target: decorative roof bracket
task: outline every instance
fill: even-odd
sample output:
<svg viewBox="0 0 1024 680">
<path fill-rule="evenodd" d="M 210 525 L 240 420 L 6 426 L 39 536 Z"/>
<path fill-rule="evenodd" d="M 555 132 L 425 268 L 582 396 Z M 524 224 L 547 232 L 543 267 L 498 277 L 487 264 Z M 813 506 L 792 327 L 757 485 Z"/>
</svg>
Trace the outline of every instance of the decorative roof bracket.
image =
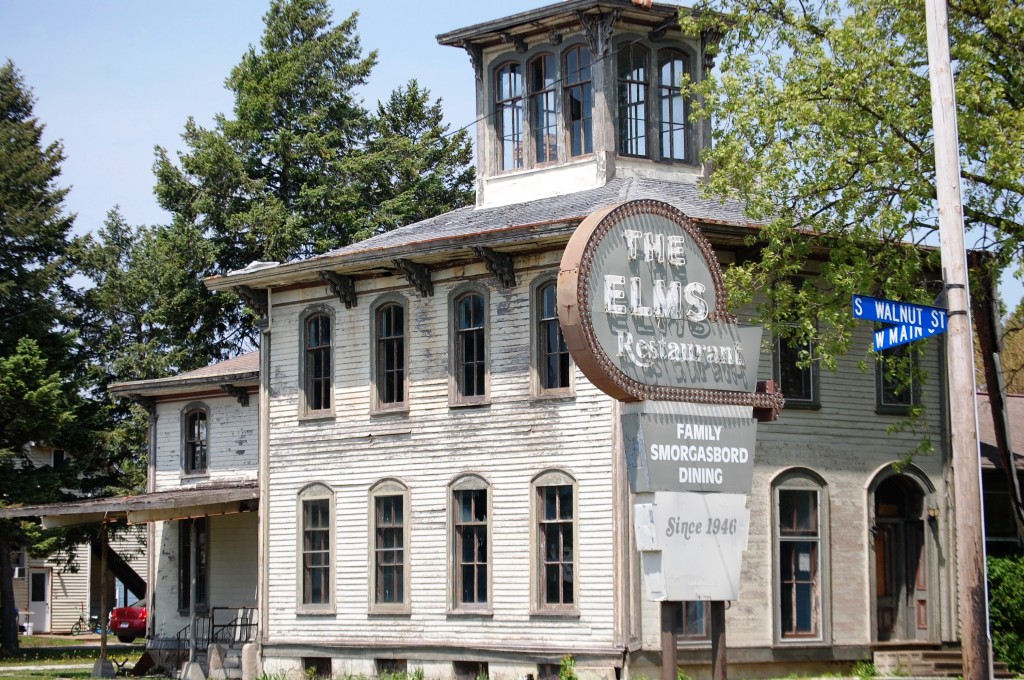
<svg viewBox="0 0 1024 680">
<path fill-rule="evenodd" d="M 151 417 L 156 416 L 156 403 L 154 397 L 139 395 L 132 395 L 131 399 L 146 410 L 147 414 Z"/>
<path fill-rule="evenodd" d="M 713 69 L 717 52 L 718 46 L 723 36 L 723 32 L 715 28 L 706 28 L 701 33 L 701 50 L 703 57 L 703 68 L 705 73 Z"/>
<path fill-rule="evenodd" d="M 502 253 L 486 247 L 480 246 L 472 246 L 473 250 L 480 259 L 483 260 L 487 268 L 498 279 L 504 288 L 513 288 L 516 284 L 516 279 L 514 271 L 514 265 L 512 256 L 506 253 Z"/>
<path fill-rule="evenodd" d="M 514 36 L 507 32 L 502 32 L 500 36 L 501 41 L 506 44 L 510 44 L 514 45 L 516 52 L 522 54 L 526 53 L 528 50 L 528 46 L 521 36 Z"/>
<path fill-rule="evenodd" d="M 613 25 L 619 15 L 620 11 L 616 9 L 607 13 L 599 14 L 588 14 L 580 11 L 576 12 L 577 17 L 584 30 L 584 34 L 589 47 L 595 57 L 605 57 L 611 55 Z"/>
<path fill-rule="evenodd" d="M 338 299 L 345 304 L 347 310 L 357 305 L 357 298 L 354 286 L 354 280 L 352 277 L 343 275 L 330 271 L 318 271 L 318 274 L 321 279 L 327 282 L 331 290 Z"/>
<path fill-rule="evenodd" d="M 244 407 L 249 407 L 249 394 L 246 388 L 229 384 L 220 384 L 220 389 L 229 395 L 236 398 L 239 404 Z"/>
<path fill-rule="evenodd" d="M 394 259 L 393 262 L 395 266 L 405 277 L 409 283 L 415 287 L 422 297 L 428 297 L 433 296 L 433 286 L 429 268 L 425 265 L 405 259 Z"/>
<path fill-rule="evenodd" d="M 476 80 L 481 83 L 483 79 L 483 49 L 480 45 L 470 42 L 465 42 L 464 48 L 469 56 Z"/>
<path fill-rule="evenodd" d="M 245 304 L 257 312 L 260 317 L 267 317 L 267 295 L 266 291 L 260 291 L 244 285 L 238 285 L 231 289 L 241 298 Z"/>
</svg>

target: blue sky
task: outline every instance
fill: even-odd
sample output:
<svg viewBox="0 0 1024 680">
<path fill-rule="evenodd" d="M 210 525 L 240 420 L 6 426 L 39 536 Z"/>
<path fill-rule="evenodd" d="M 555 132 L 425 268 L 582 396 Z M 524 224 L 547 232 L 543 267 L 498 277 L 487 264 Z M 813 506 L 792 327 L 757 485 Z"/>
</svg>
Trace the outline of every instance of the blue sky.
<svg viewBox="0 0 1024 680">
<path fill-rule="evenodd" d="M 46 126 L 45 142 L 62 139 L 67 159 L 63 167 L 63 184 L 72 188 L 65 205 L 76 215 L 76 232 L 85 233 L 101 226 L 107 212 L 117 204 L 130 224 L 157 224 L 169 220 L 153 198 L 153 146 L 160 145 L 174 152 L 182 149 L 180 135 L 189 116 L 208 126 L 216 113 L 231 114 L 233 99 L 222 83 L 249 46 L 258 44 L 268 3 L 264 0 L 0 0 L 0 60 L 12 59 L 36 97 L 36 114 Z M 436 34 L 545 5 L 554 0 L 397 0 L 369 3 L 332 0 L 334 18 L 338 21 L 359 10 L 358 32 L 365 52 L 376 48 L 379 62 L 361 96 L 369 107 L 386 96 L 413 77 L 443 101 L 446 118 L 454 130 L 474 121 L 474 81 L 469 59 L 463 50 L 437 45 Z M 1021 282 L 1006 276 L 1001 290 L 1011 310 L 1024 294 Z"/>
</svg>

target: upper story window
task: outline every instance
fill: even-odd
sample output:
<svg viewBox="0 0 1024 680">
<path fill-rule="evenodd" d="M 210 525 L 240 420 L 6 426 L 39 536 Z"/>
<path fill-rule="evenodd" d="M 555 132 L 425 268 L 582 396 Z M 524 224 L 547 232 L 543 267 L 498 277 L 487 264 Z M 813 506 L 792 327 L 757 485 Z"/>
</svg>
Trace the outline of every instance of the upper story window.
<svg viewBox="0 0 1024 680">
<path fill-rule="evenodd" d="M 299 493 L 299 551 L 299 609 L 309 611 L 332 611 L 333 568 L 332 551 L 334 533 L 333 510 L 334 500 L 332 490 L 321 484 L 312 484 Z"/>
<path fill-rule="evenodd" d="M 498 68 L 495 73 L 495 96 L 496 116 L 500 146 L 501 170 L 509 170 L 522 168 L 524 164 L 523 151 L 523 78 L 521 65 L 517 63 L 506 63 Z"/>
<path fill-rule="evenodd" d="M 683 75 L 689 71 L 686 57 L 681 51 L 667 49 L 659 51 L 659 98 L 661 155 L 663 159 L 687 161 L 686 126 L 686 103 L 682 96 L 680 87 Z"/>
<path fill-rule="evenodd" d="M 577 45 L 566 50 L 563 57 L 564 69 L 565 117 L 569 142 L 569 156 L 576 157 L 593 153 L 593 96 L 591 66 L 591 55 L 588 47 Z"/>
<path fill-rule="evenodd" d="M 201 404 L 191 404 L 184 409 L 182 416 L 183 444 L 182 465 L 185 474 L 197 474 L 206 473 L 208 466 L 208 410 L 206 406 Z"/>
<path fill-rule="evenodd" d="M 669 48 L 652 51 L 643 45 L 632 42 L 620 44 L 617 50 L 618 150 L 621 155 L 648 158 L 665 161 L 693 162 L 688 126 L 689 113 L 688 104 L 681 91 L 682 77 L 691 72 L 691 60 L 682 50 Z M 651 68 L 652 53 L 658 68 Z"/>
<path fill-rule="evenodd" d="M 494 97 L 496 137 L 498 144 L 497 170 L 504 171 L 553 164 L 561 160 L 593 154 L 593 118 L 592 55 L 585 45 L 575 44 L 567 46 L 558 53 L 546 52 L 529 56 L 521 62 L 514 57 L 501 62 L 494 70 Z"/>
<path fill-rule="evenodd" d="M 774 378 L 778 388 L 785 397 L 787 407 L 815 407 L 819 405 L 817 368 L 813 360 L 813 343 L 777 337 L 774 350 Z"/>
<path fill-rule="evenodd" d="M 558 136 L 556 94 L 556 79 L 555 57 L 551 54 L 542 54 L 529 61 L 529 87 L 532 113 L 531 126 L 533 134 L 535 163 L 539 165 L 556 162 L 558 158 Z"/>
<path fill-rule="evenodd" d="M 488 396 L 487 313 L 487 298 L 482 292 L 470 291 L 456 295 L 453 300 L 453 362 L 454 386 L 453 403 L 484 403 Z"/>
<path fill-rule="evenodd" d="M 649 72 L 649 51 L 641 45 L 627 44 L 619 49 L 617 58 L 618 78 L 619 154 L 647 157 L 647 136 Z"/>
<path fill-rule="evenodd" d="M 308 415 L 323 415 L 332 413 L 332 381 L 333 371 L 332 338 L 333 317 L 324 309 L 314 308 L 304 314 L 302 320 L 302 371 L 303 379 L 301 413 Z"/>
<path fill-rule="evenodd" d="M 558 393 L 570 391 L 572 387 L 572 366 L 568 349 L 561 330 L 557 314 L 556 297 L 556 281 L 543 282 L 536 291 L 537 333 L 537 366 L 538 392 L 542 394 Z"/>
<path fill-rule="evenodd" d="M 374 314 L 375 390 L 375 407 L 380 410 L 401 409 L 407 405 L 406 355 L 406 308 L 400 301 L 386 300 L 376 306 Z"/>
<path fill-rule="evenodd" d="M 878 353 L 876 371 L 876 384 L 877 412 L 904 415 L 908 414 L 913 406 L 919 403 L 920 389 L 916 354 L 910 345 L 901 345 Z"/>
</svg>

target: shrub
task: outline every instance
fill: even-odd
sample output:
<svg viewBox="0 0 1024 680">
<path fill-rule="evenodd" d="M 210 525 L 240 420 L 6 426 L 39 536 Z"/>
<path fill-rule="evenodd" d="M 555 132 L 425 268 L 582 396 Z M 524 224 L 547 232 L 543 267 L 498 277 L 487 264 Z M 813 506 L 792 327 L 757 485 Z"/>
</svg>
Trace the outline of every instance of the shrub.
<svg viewBox="0 0 1024 680">
<path fill-rule="evenodd" d="M 990 557 L 987 563 L 988 569 L 990 620 L 994 657 L 1005 662 L 1012 671 L 1024 674 L 1024 555 L 1004 557 Z"/>
</svg>

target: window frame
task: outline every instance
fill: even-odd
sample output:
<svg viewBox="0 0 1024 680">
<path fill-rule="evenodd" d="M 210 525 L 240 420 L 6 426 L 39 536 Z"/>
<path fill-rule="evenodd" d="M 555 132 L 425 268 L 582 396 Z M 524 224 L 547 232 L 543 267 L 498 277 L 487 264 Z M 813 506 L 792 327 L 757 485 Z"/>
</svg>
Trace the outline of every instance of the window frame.
<svg viewBox="0 0 1024 680">
<path fill-rule="evenodd" d="M 818 365 L 815 360 L 814 343 L 809 340 L 806 345 L 799 348 L 797 352 L 809 352 L 810 364 L 805 368 L 798 367 L 795 363 L 783 362 L 783 346 L 792 351 L 793 347 L 791 342 L 776 334 L 773 343 L 773 377 L 777 388 L 782 392 L 785 399 L 785 408 L 819 409 L 821 408 Z M 786 393 L 782 376 L 784 367 L 796 372 L 807 374 L 806 380 L 811 394 L 809 398 L 801 397 L 796 397 Z"/>
<path fill-rule="evenodd" d="M 588 45 L 582 42 L 574 42 L 566 45 L 558 55 L 560 67 L 561 101 L 563 114 L 559 117 L 563 123 L 565 131 L 563 136 L 566 159 L 582 158 L 593 154 L 594 130 L 593 132 L 594 110 L 593 68 L 595 60 Z M 573 91 L 578 89 L 581 93 L 580 142 L 581 151 L 577 154 L 573 152 L 575 139 L 572 114 L 571 97 Z M 571 72 L 568 62 L 569 56 L 576 51 L 581 55 L 586 55 L 587 65 Z M 586 103 L 589 99 L 589 112 L 586 112 Z"/>
<path fill-rule="evenodd" d="M 541 51 L 526 60 L 524 97 L 529 101 L 526 119 L 530 137 L 532 158 L 528 158 L 528 167 L 545 167 L 558 163 L 562 145 L 560 141 L 562 127 L 559 122 L 561 108 L 559 104 L 561 85 L 559 55 L 551 51 Z M 550 143 L 542 143 L 538 136 L 542 130 L 553 130 L 553 155 Z M 538 87 L 534 87 L 535 69 L 540 65 L 542 82 Z M 545 125 L 540 125 L 543 117 Z M 545 150 L 542 159 L 541 149 Z"/>
<path fill-rule="evenodd" d="M 197 541 L 199 553 L 197 559 L 197 582 L 196 613 L 206 613 L 209 609 L 210 547 L 212 543 L 210 539 L 211 523 L 208 516 L 176 520 L 178 535 L 178 555 L 179 559 L 177 576 L 178 582 L 178 614 L 187 616 L 190 610 L 189 593 L 191 574 L 191 523 L 197 523 Z M 204 598 L 200 600 L 200 592 Z"/>
<path fill-rule="evenodd" d="M 550 44 L 539 45 L 521 54 L 510 51 L 491 60 L 489 65 L 491 121 L 488 127 L 493 140 L 493 170 L 496 175 L 548 167 L 567 161 L 592 157 L 594 152 L 594 134 L 593 125 L 595 106 L 592 66 L 599 60 L 591 51 L 586 41 L 580 36 L 555 46 Z M 545 127 L 553 132 L 553 148 L 550 157 L 540 158 L 537 152 L 537 136 L 540 122 L 536 109 L 537 96 L 542 92 L 550 92 L 549 105 L 550 123 Z M 568 105 L 570 94 L 575 88 L 582 96 L 580 113 L 581 129 L 581 153 L 572 153 L 572 107 Z M 533 64 L 545 57 L 552 57 L 550 85 L 539 90 L 531 87 Z M 502 98 L 502 78 L 509 68 L 517 68 L 521 78 L 521 89 L 518 95 Z M 505 134 L 505 110 L 518 101 L 520 108 L 518 137 Z M 576 50 L 586 53 L 589 58 L 588 65 L 572 74 L 568 73 L 567 57 Z M 570 81 L 570 76 L 579 76 L 586 73 L 588 78 Z M 514 142 L 515 138 L 521 140 L 517 158 Z M 510 152 L 506 153 L 509 143 L 513 145 Z M 506 162 L 507 155 L 511 168 Z"/>
<path fill-rule="evenodd" d="M 370 341 L 371 363 L 371 411 L 381 413 L 407 412 L 409 408 L 409 359 L 410 353 L 409 312 L 408 299 L 398 294 L 390 293 L 378 297 L 371 307 L 371 336 Z M 381 316 L 384 311 L 394 307 L 401 308 L 403 315 L 402 351 L 401 355 L 402 369 L 401 385 L 403 400 L 388 403 L 382 399 L 383 380 L 381 375 L 387 371 L 383 368 L 382 344 L 386 339 L 381 338 Z"/>
<path fill-rule="evenodd" d="M 209 474 L 210 462 L 210 438 L 211 434 L 210 425 L 210 408 L 206 403 L 199 401 L 187 403 L 180 411 L 180 473 L 182 477 L 204 477 Z M 194 440 L 190 439 L 191 431 L 190 422 L 191 416 L 202 414 L 205 425 L 205 438 L 203 446 L 205 450 L 203 455 L 204 467 L 192 467 L 193 457 L 190 452 L 190 445 Z"/>
<path fill-rule="evenodd" d="M 464 473 L 453 480 L 448 484 L 449 558 L 449 614 L 461 614 L 489 616 L 493 614 L 493 561 L 492 557 L 493 533 L 493 497 L 491 484 L 483 477 L 474 473 Z M 460 493 L 482 491 L 486 494 L 485 546 L 486 558 L 484 564 L 486 571 L 486 602 L 464 602 L 462 598 L 462 568 L 463 563 L 461 555 L 462 541 L 459 530 L 460 526 L 469 525 L 458 520 Z M 473 522 L 472 526 L 479 526 Z"/>
<path fill-rule="evenodd" d="M 686 74 L 693 80 L 697 79 L 697 57 L 687 45 L 654 40 L 639 35 L 623 34 L 616 37 L 613 52 L 619 56 L 626 50 L 643 50 L 646 55 L 647 76 L 645 81 L 635 80 L 625 80 L 621 77 L 619 57 L 615 59 L 613 76 L 615 85 L 613 110 L 615 119 L 615 149 L 618 156 L 629 159 L 645 159 L 661 163 L 680 165 L 696 165 L 700 162 L 696 157 L 699 141 L 696 127 L 693 123 L 691 102 L 688 98 L 682 97 L 683 115 L 682 128 L 684 132 L 683 142 L 685 151 L 682 158 L 667 157 L 663 152 L 665 124 L 662 114 L 662 94 L 669 90 L 680 91 L 680 82 L 662 83 L 662 55 L 674 52 L 682 57 Z M 644 135 L 643 143 L 644 149 L 631 151 L 625 146 L 623 133 L 626 129 L 625 111 L 629 103 L 623 99 L 623 82 L 643 85 L 643 100 L 637 99 L 644 111 L 642 125 L 636 126 Z"/>
<path fill-rule="evenodd" d="M 905 416 L 909 415 L 913 409 L 921 404 L 921 385 L 918 374 L 919 370 L 920 350 L 915 349 L 912 344 L 905 344 L 876 352 L 875 379 L 876 413 L 886 415 L 894 415 Z M 909 364 L 911 373 L 909 386 L 900 386 L 907 391 L 907 401 L 895 402 L 886 402 L 887 387 L 891 384 L 888 376 L 887 365 L 894 357 L 901 362 L 908 353 L 910 358 Z"/>
<path fill-rule="evenodd" d="M 449 295 L 449 407 L 456 407 L 486 405 L 490 403 L 491 386 L 490 297 L 489 291 L 485 286 L 474 283 L 468 283 L 455 288 Z M 459 302 L 470 295 L 478 295 L 482 297 L 483 305 L 483 326 L 482 330 L 483 340 L 483 394 L 465 395 L 464 390 L 464 377 L 461 369 L 464 365 L 460 356 L 460 350 L 463 346 L 464 336 L 460 335 L 463 331 L 472 329 L 462 329 L 459 325 Z"/>
<path fill-rule="evenodd" d="M 411 614 L 411 560 L 410 556 L 411 520 L 410 492 L 408 487 L 398 479 L 389 478 L 378 481 L 370 489 L 368 495 L 368 525 L 370 529 L 368 533 L 368 592 L 369 614 Z M 378 525 L 377 500 L 391 497 L 402 497 L 402 538 L 403 542 L 401 563 L 403 596 L 402 601 L 391 603 L 378 601 L 379 567 L 377 560 L 377 537 Z"/>
<path fill-rule="evenodd" d="M 496 62 L 491 71 L 493 87 L 494 127 L 497 144 L 496 164 L 498 172 L 506 173 L 521 170 L 529 167 L 526 156 L 531 138 L 527 122 L 529 111 L 526 68 L 523 60 L 506 58 Z M 510 92 L 503 98 L 502 78 L 507 69 L 510 74 L 513 69 L 518 69 L 519 92 Z M 506 134 L 506 125 L 505 114 L 506 110 L 511 112 L 513 121 L 518 121 L 518 129 Z M 506 167 L 506 148 L 511 144 L 509 160 L 512 167 Z"/>
<path fill-rule="evenodd" d="M 296 614 L 317 614 L 330 615 L 336 612 L 337 592 L 336 578 L 337 550 L 336 506 L 334 489 L 321 482 L 314 482 L 303 487 L 296 496 L 296 579 Z M 327 567 L 327 577 L 328 597 L 326 602 L 315 603 L 306 601 L 306 567 L 305 563 L 306 503 L 327 502 L 328 547 L 326 553 L 329 563 Z"/>
<path fill-rule="evenodd" d="M 829 546 L 830 542 L 829 491 L 827 483 L 813 471 L 803 468 L 793 468 L 782 472 L 771 482 L 772 516 L 772 581 L 773 637 L 777 645 L 811 645 L 826 644 L 830 638 L 831 625 L 829 591 L 830 567 Z M 815 542 L 817 557 L 816 561 L 817 579 L 816 599 L 811 603 L 817 607 L 812 612 L 812 618 L 816 616 L 818 630 L 809 634 L 793 634 L 782 629 L 783 613 L 782 561 L 784 557 L 783 543 L 806 543 Z M 817 501 L 817 527 L 815 536 L 803 535 L 784 536 L 780 525 L 781 519 L 780 495 L 786 492 L 815 492 Z"/>
<path fill-rule="evenodd" d="M 579 540 L 579 491 L 577 479 L 567 471 L 559 469 L 550 469 L 537 474 L 531 481 L 530 487 L 531 511 L 531 616 L 559 616 L 580 617 Z M 573 574 L 572 595 L 573 600 L 571 604 L 546 602 L 545 592 L 546 588 L 544 548 L 544 528 L 545 524 L 542 489 L 567 486 L 571 488 L 573 510 L 571 525 L 573 541 L 572 570 Z"/>
<path fill-rule="evenodd" d="M 566 385 L 555 387 L 546 387 L 545 336 L 545 324 L 554 322 L 558 327 L 558 333 L 564 347 L 565 341 L 557 315 L 557 276 L 552 274 L 539 277 L 532 282 L 530 291 L 531 309 L 531 357 L 532 361 L 531 384 L 533 396 L 541 398 L 575 397 L 575 364 L 567 347 L 564 352 L 559 352 L 567 363 L 568 381 Z M 545 317 L 543 296 L 546 290 L 556 290 L 556 313 L 554 317 Z"/>
<path fill-rule="evenodd" d="M 336 341 L 337 336 L 334 309 L 328 305 L 319 304 L 305 308 L 299 317 L 299 364 L 300 368 L 299 403 L 299 418 L 304 419 L 333 418 L 335 414 L 336 397 L 335 393 L 336 381 L 335 377 Z M 329 381 L 327 392 L 331 402 L 327 408 L 313 409 L 310 404 L 312 389 L 311 380 L 314 380 L 309 359 L 309 323 L 320 315 L 326 317 L 330 334 L 330 341 L 327 346 L 329 365 L 325 372 Z"/>
</svg>

